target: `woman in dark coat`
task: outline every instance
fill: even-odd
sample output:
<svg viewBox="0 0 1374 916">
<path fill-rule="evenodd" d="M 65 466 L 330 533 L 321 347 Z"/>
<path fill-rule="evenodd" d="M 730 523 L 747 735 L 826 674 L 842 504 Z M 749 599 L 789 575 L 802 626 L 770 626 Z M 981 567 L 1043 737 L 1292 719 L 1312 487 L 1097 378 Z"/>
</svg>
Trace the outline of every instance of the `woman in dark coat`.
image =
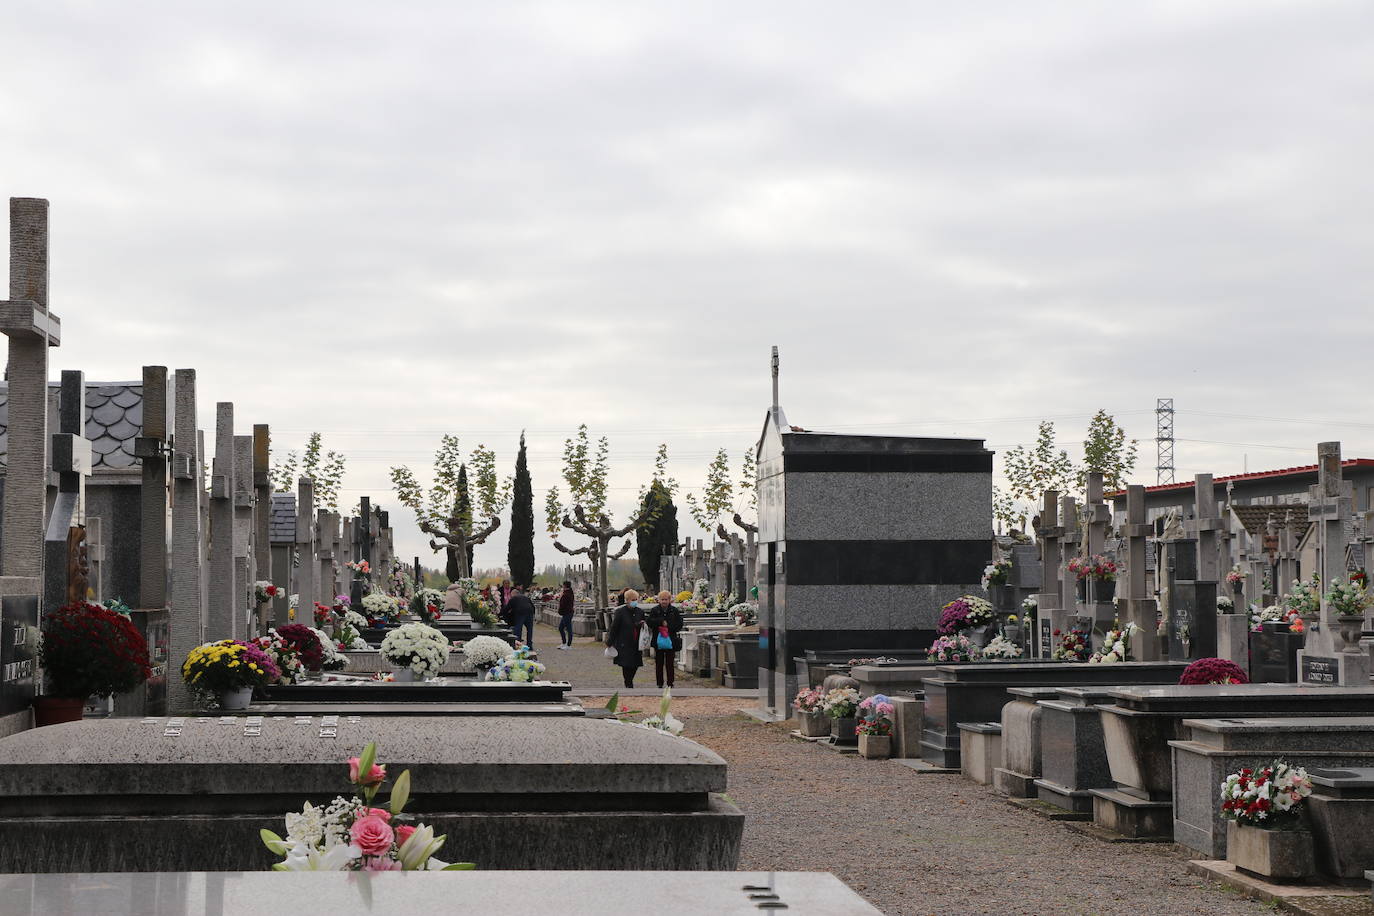
<svg viewBox="0 0 1374 916">
<path fill-rule="evenodd" d="M 632 688 L 635 674 L 642 663 L 641 651 L 639 647 L 639 632 L 644 619 L 642 611 L 638 607 L 638 593 L 633 590 L 627 590 L 623 595 L 624 603 L 615 610 L 607 635 L 607 645 L 617 650 L 613 663 L 621 667 L 625 688 Z"/>
<path fill-rule="evenodd" d="M 681 650 L 682 644 L 680 633 L 684 624 L 682 614 L 672 603 L 673 596 L 667 591 L 661 591 L 657 597 L 657 604 L 649 613 L 647 618 L 655 660 L 655 671 L 657 687 L 664 688 L 666 675 L 666 686 L 673 687 L 674 677 L 676 652 Z M 660 648 L 658 638 L 665 634 L 671 643 L 671 648 Z"/>
</svg>

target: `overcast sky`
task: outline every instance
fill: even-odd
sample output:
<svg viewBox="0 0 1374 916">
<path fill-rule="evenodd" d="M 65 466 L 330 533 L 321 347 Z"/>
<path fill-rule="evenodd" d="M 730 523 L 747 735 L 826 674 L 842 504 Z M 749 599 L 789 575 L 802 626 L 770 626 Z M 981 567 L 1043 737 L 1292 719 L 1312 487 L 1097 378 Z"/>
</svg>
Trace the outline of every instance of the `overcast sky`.
<svg viewBox="0 0 1374 916">
<path fill-rule="evenodd" d="M 317 431 L 349 457 L 345 501 L 367 493 L 394 510 L 386 468 L 407 462 L 424 477 L 441 433 L 493 447 L 508 471 L 520 430 L 528 428 L 536 503 L 559 473 L 561 443 L 582 421 L 610 437 L 618 518 L 648 475 L 655 446 L 667 441 L 679 481 L 699 486 L 711 453 L 725 445 L 736 462 L 756 437 L 769 401 L 768 347 L 781 346 L 783 402 L 791 422 L 815 429 L 980 437 L 999 450 L 1033 439 L 1037 419 L 1051 417 L 1071 445 L 1101 407 L 1142 440 L 1138 482 L 1154 483 L 1154 399 L 1176 399 L 1178 477 L 1312 463 L 1317 440 L 1343 439 L 1346 456 L 1374 456 L 1367 362 L 1374 242 L 1374 5 L 1364 2 L 814 3 L 79 3 L 44 0 L 0 5 L 0 176 L 5 194 L 52 200 L 51 302 L 65 329 L 52 369 L 83 368 L 91 380 L 137 378 L 143 363 L 198 368 L 203 425 L 212 432 L 214 401 L 235 401 L 241 432 L 267 421 L 281 450 Z M 400 554 L 430 553 L 404 511 L 393 511 Z M 478 566 L 505 562 L 505 529 L 478 552 Z M 539 534 L 540 563 L 558 557 Z"/>
</svg>

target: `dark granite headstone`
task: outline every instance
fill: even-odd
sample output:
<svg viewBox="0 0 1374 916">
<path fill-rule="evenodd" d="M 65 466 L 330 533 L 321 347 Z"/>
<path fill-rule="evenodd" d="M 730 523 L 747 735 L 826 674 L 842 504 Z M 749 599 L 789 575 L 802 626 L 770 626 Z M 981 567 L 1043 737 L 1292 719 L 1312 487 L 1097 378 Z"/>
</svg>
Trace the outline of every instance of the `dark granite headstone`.
<svg viewBox="0 0 1374 916">
<path fill-rule="evenodd" d="M 1039 626 L 1040 636 L 1040 657 L 1044 658 L 1048 658 L 1052 656 L 1054 649 L 1053 626 L 1051 620 L 1047 619 L 1042 619 Z"/>
<path fill-rule="evenodd" d="M 1169 637 L 1169 656 L 1171 660 L 1184 661 L 1217 656 L 1216 582 L 1204 582 L 1180 581 L 1175 583 L 1171 593 Z"/>
<path fill-rule="evenodd" d="M 36 657 L 38 645 L 38 597 L 34 596 L 7 596 L 0 600 L 0 681 L 0 716 L 22 711 L 32 705 L 36 690 Z"/>
<path fill-rule="evenodd" d="M 1291 633 L 1285 624 L 1281 629 L 1273 624 L 1265 623 L 1261 632 L 1250 632 L 1249 637 L 1250 663 L 1249 677 L 1252 682 L 1263 683 L 1296 683 L 1298 674 L 1297 651 L 1303 646 L 1303 636 Z"/>
<path fill-rule="evenodd" d="M 1174 572 L 1175 579 L 1190 581 L 1195 580 L 1197 576 L 1197 539 L 1179 539 L 1165 542 L 1166 569 L 1171 565 Z"/>
</svg>

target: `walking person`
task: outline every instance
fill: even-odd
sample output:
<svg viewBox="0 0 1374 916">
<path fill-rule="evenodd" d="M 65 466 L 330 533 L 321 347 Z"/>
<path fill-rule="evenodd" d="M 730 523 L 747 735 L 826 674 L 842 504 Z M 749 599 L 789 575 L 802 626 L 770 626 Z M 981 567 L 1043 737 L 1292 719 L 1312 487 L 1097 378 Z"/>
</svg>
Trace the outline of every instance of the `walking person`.
<svg viewBox="0 0 1374 916">
<path fill-rule="evenodd" d="M 574 597 L 571 581 L 565 581 L 558 598 L 559 625 L 558 629 L 562 643 L 556 648 L 564 650 L 571 649 L 573 641 L 572 618 L 574 610 Z"/>
<path fill-rule="evenodd" d="M 656 684 L 660 688 L 673 686 L 676 654 L 682 647 L 681 633 L 684 623 L 681 612 L 673 604 L 673 596 L 666 589 L 657 595 L 657 604 L 648 614 L 647 621 L 651 636 L 651 645 L 654 651 Z"/>
<path fill-rule="evenodd" d="M 520 640 L 522 629 L 526 632 L 525 643 L 529 648 L 533 650 L 533 632 L 532 628 L 535 611 L 533 604 L 525 594 L 522 586 L 514 586 L 511 591 L 511 596 L 502 609 L 503 618 L 508 620 L 513 630 L 515 638 Z"/>
<path fill-rule="evenodd" d="M 633 590 L 628 590 L 622 595 L 624 603 L 615 610 L 606 638 L 607 645 L 615 650 L 614 664 L 621 667 L 625 688 L 632 688 L 635 674 L 642 663 L 642 651 L 640 647 L 640 632 L 644 619 L 642 611 L 638 607 L 639 594 Z"/>
</svg>

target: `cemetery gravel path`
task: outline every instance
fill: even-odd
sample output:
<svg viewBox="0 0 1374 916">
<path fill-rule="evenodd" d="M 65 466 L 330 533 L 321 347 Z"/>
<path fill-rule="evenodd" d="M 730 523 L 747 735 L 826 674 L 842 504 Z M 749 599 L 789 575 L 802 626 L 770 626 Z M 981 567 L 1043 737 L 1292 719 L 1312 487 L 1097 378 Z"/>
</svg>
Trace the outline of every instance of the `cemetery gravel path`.
<svg viewBox="0 0 1374 916">
<path fill-rule="evenodd" d="M 1184 872 L 1189 855 L 1170 844 L 1109 844 L 1074 833 L 1065 825 L 1016 809 L 991 791 L 955 775 L 921 775 L 890 761 L 869 761 L 840 754 L 788 737 L 781 725 L 764 725 L 737 713 L 745 703 L 735 697 L 674 699 L 672 712 L 685 722 L 685 735 L 720 753 L 729 763 L 728 797 L 746 813 L 740 869 L 832 871 L 886 914 L 930 914 L 1198 914 L 1221 916 L 1265 913 L 1273 910 Z M 630 698 L 633 709 L 656 705 L 653 698 Z"/>
</svg>

